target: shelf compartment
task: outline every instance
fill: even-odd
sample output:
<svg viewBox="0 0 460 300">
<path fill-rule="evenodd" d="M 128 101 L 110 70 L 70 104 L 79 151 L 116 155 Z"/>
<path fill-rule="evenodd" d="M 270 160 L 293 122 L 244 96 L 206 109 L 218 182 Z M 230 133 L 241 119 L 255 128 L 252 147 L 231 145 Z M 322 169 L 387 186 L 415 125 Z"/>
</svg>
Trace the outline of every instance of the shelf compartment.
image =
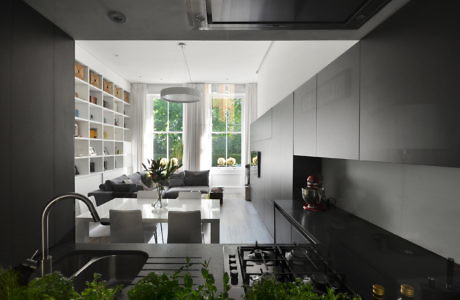
<svg viewBox="0 0 460 300">
<path fill-rule="evenodd" d="M 83 159 L 79 159 L 75 160 L 75 167 L 78 172 L 79 173 L 75 172 L 77 174 L 75 174 L 76 176 L 81 175 L 85 175 L 89 174 L 89 159 L 87 158 Z"/>
<path fill-rule="evenodd" d="M 114 125 L 114 114 L 113 112 L 108 110 L 104 110 L 103 113 L 103 121 L 104 125 Z"/>
<path fill-rule="evenodd" d="M 116 157 L 115 158 L 115 168 L 123 168 L 124 164 L 124 157 L 122 156 L 118 156 Z"/>
<path fill-rule="evenodd" d="M 101 172 L 103 171 L 103 158 L 99 157 L 94 157 L 90 158 L 90 164 L 89 169 L 90 167 L 90 173 Z"/>
<path fill-rule="evenodd" d="M 114 130 L 113 126 L 109 126 L 111 125 L 107 126 L 104 126 L 103 129 L 103 139 L 106 140 L 114 140 Z"/>
<path fill-rule="evenodd" d="M 89 137 L 92 139 L 101 139 L 103 135 L 102 126 L 101 124 L 93 123 L 90 122 Z"/>
<path fill-rule="evenodd" d="M 111 170 L 113 170 L 115 168 L 115 164 L 114 157 L 112 156 L 108 157 L 104 157 L 103 162 L 104 171 Z"/>
<path fill-rule="evenodd" d="M 103 145 L 104 147 L 104 156 L 110 156 L 115 154 L 115 145 L 113 141 L 104 141 Z"/>
<path fill-rule="evenodd" d="M 116 128 L 118 127 L 114 128 L 114 139 L 117 141 L 123 141 L 124 136 L 124 132 L 123 128 Z"/>
<path fill-rule="evenodd" d="M 100 89 L 102 88 L 102 76 L 98 73 L 92 70 L 89 71 L 90 83 L 91 85 Z"/>
<path fill-rule="evenodd" d="M 102 123 L 103 119 L 103 116 L 102 107 L 99 107 L 95 105 L 91 105 L 90 108 L 90 113 L 89 120 L 95 122 Z"/>
<path fill-rule="evenodd" d="M 128 105 L 130 102 L 130 93 L 126 91 L 124 91 L 123 99 L 125 103 L 126 102 Z"/>
<path fill-rule="evenodd" d="M 117 155 L 123 155 L 123 151 L 124 147 L 123 142 L 115 142 L 115 149 L 114 154 Z"/>
<path fill-rule="evenodd" d="M 75 119 L 80 118 L 88 120 L 89 118 L 89 107 L 87 101 L 86 103 L 84 102 L 76 101 L 75 104 Z"/>
<path fill-rule="evenodd" d="M 77 157 L 85 157 L 89 156 L 89 147 L 88 140 L 74 140 L 74 156 Z"/>
<path fill-rule="evenodd" d="M 94 156 L 102 156 L 103 154 L 103 142 L 99 140 L 90 140 L 90 146 L 94 148 L 96 155 Z"/>
<path fill-rule="evenodd" d="M 112 95 L 113 95 L 114 91 L 113 92 L 114 87 L 113 86 L 113 82 L 110 81 L 106 79 L 103 79 L 103 91 L 108 93 Z"/>
<path fill-rule="evenodd" d="M 88 82 L 88 67 L 82 64 L 77 61 L 75 61 L 74 66 L 74 74 L 75 78 L 81 80 L 85 82 Z"/>
<path fill-rule="evenodd" d="M 74 138 L 88 138 L 89 136 L 89 132 L 88 121 L 82 120 L 75 120 Z"/>
<path fill-rule="evenodd" d="M 89 90 L 88 85 L 84 82 L 80 81 L 76 79 L 75 82 L 75 98 L 79 98 L 83 100 L 88 101 L 89 97 Z"/>
</svg>

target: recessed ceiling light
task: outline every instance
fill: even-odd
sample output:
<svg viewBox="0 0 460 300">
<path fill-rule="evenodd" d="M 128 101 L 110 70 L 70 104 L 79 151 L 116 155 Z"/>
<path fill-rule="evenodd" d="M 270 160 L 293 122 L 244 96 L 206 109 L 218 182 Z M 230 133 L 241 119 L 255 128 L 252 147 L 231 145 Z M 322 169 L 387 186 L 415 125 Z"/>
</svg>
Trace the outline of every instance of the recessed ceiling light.
<svg viewBox="0 0 460 300">
<path fill-rule="evenodd" d="M 118 54 L 114 54 L 115 57 L 119 57 L 119 55 Z"/>
<path fill-rule="evenodd" d="M 110 20 L 114 22 L 114 23 L 121 24 L 125 23 L 127 18 L 126 17 L 124 14 L 118 11 L 109 11 L 107 14 Z"/>
</svg>

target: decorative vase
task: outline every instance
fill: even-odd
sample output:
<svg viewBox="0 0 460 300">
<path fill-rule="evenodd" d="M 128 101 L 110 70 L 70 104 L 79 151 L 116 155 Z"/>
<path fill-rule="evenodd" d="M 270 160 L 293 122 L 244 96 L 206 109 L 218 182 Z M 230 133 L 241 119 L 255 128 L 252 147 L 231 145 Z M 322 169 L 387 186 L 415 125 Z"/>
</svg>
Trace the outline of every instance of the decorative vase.
<svg viewBox="0 0 460 300">
<path fill-rule="evenodd" d="M 156 183 L 156 187 L 158 195 L 157 201 L 155 202 L 154 207 L 159 208 L 163 208 L 162 198 L 162 194 L 164 190 L 164 186 L 160 183 Z"/>
</svg>

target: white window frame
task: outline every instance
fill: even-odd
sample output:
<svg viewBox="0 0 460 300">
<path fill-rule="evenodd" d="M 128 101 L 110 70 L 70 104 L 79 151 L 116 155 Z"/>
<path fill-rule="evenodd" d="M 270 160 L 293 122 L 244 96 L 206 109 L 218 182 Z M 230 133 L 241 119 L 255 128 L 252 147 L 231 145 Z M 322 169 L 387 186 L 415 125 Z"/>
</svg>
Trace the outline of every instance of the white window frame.
<svg viewBox="0 0 460 300">
<path fill-rule="evenodd" d="M 165 134 L 167 135 L 166 140 L 166 155 L 168 160 L 170 159 L 169 134 L 181 134 L 182 136 L 182 143 L 184 140 L 184 123 L 183 125 L 184 117 L 184 105 L 182 102 L 182 131 L 170 131 L 169 128 L 170 123 L 169 120 L 169 110 L 170 102 L 165 100 L 161 100 L 166 102 L 167 104 L 167 130 L 165 131 L 156 131 L 155 128 L 155 115 L 153 111 L 154 107 L 154 101 L 158 99 L 160 99 L 160 95 L 152 94 L 148 96 L 152 97 L 151 98 L 150 101 L 152 101 L 152 111 L 153 125 L 152 123 L 153 129 L 153 137 L 152 141 L 153 147 L 153 157 L 155 157 L 155 150 L 154 139 L 156 134 Z M 182 160 L 183 162 L 184 153 L 182 153 Z"/>
<path fill-rule="evenodd" d="M 228 159 L 228 134 L 240 134 L 240 159 L 239 166 L 232 167 L 225 165 L 225 168 L 240 168 L 244 167 L 243 164 L 243 138 L 244 140 L 243 134 L 244 118 L 245 114 L 244 113 L 246 103 L 245 94 L 241 93 L 230 94 L 225 94 L 214 92 L 211 95 L 210 119 L 211 131 L 211 159 L 213 154 L 212 141 L 212 136 L 215 134 L 225 134 L 225 159 Z M 240 118 L 241 122 L 240 127 L 241 131 L 228 131 L 228 116 L 226 111 L 225 124 L 225 132 L 221 131 L 212 131 L 213 126 L 212 119 L 212 107 L 214 99 L 226 99 L 241 99 L 241 114 Z M 212 168 L 220 169 L 223 167 L 214 166 L 214 162 L 211 161 Z"/>
</svg>

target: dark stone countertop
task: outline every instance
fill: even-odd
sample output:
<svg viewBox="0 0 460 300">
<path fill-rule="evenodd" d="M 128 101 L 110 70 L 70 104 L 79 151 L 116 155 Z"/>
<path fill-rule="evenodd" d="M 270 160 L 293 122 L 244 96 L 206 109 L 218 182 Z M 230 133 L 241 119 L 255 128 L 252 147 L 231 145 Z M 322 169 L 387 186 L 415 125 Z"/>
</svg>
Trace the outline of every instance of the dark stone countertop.
<svg viewBox="0 0 460 300">
<path fill-rule="evenodd" d="M 460 299 L 458 295 L 452 298 L 446 294 L 427 297 L 428 293 L 435 290 L 426 290 L 427 277 L 434 277 L 438 288 L 445 287 L 446 259 L 347 212 L 339 208 L 333 207 L 327 211 L 321 212 L 306 211 L 302 208 L 303 203 L 293 200 L 276 200 L 275 205 L 288 219 L 293 224 L 306 235 L 314 236 L 319 242 L 318 249 L 336 271 L 345 274 L 347 281 L 353 289 L 366 299 L 371 299 L 371 288 L 374 283 L 382 284 L 385 288 L 385 299 L 398 299 L 400 284 L 405 283 L 410 284 L 415 287 L 416 299 L 434 299 L 438 300 L 447 299 Z M 460 286 L 460 267 L 456 264 L 454 286 Z"/>
</svg>

